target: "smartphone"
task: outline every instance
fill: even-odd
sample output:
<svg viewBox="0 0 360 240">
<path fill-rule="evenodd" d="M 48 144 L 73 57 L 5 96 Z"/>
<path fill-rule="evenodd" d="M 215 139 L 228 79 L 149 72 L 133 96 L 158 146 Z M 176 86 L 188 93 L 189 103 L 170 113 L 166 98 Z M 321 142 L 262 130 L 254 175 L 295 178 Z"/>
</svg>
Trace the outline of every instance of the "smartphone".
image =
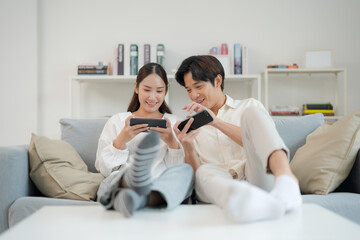
<svg viewBox="0 0 360 240">
<path fill-rule="evenodd" d="M 189 129 L 187 132 L 187 133 L 191 131 L 192 130 L 194 130 L 213 121 L 213 119 L 209 113 L 205 110 L 202 111 L 184 120 L 179 124 L 178 128 L 180 131 L 184 128 L 186 124 L 189 120 L 190 118 L 194 118 L 194 120 Z"/>
<path fill-rule="evenodd" d="M 130 121 L 130 126 L 141 124 L 148 124 L 148 127 L 158 127 L 165 128 L 167 127 L 167 123 L 165 119 L 160 119 L 142 118 L 131 118 Z"/>
</svg>

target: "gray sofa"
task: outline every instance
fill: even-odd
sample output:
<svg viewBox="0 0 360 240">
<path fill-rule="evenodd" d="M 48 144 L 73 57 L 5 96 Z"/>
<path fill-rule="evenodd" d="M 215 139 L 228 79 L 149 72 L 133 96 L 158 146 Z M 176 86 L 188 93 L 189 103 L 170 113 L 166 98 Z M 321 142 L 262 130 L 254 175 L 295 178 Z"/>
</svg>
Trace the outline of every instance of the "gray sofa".
<svg viewBox="0 0 360 240">
<path fill-rule="evenodd" d="M 46 205 L 90 205 L 99 203 L 85 201 L 62 199 L 57 199 L 45 197 L 38 191 L 30 179 L 29 174 L 28 146 L 12 146 L 8 147 L 0 147 L 0 233 L 4 231 L 42 207 Z M 326 195 L 303 195 L 303 201 L 306 203 L 316 203 L 350 220 L 360 224 L 360 185 L 358 180 L 360 179 L 360 150 L 357 155 L 357 159 L 348 178 L 341 185 L 336 191 Z M 61 139 L 71 144 L 77 151 L 88 166 L 90 171 L 96 172 L 94 165 L 96 151 L 98 138 L 107 119 L 60 119 L 61 129 Z M 306 136 L 324 122 L 323 116 L 319 114 L 296 118 L 278 119 L 275 120 L 276 126 L 280 134 L 289 148 L 292 157 L 297 149 L 305 143 Z"/>
</svg>

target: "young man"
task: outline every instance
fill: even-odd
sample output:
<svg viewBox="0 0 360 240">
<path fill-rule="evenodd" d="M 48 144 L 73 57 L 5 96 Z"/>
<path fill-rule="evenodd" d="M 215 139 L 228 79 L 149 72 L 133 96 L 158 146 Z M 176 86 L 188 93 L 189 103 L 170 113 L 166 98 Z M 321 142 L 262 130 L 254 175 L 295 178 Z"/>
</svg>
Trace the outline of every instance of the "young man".
<svg viewBox="0 0 360 240">
<path fill-rule="evenodd" d="M 199 112 L 205 109 L 210 113 L 214 120 L 200 129 L 186 133 L 193 120 L 190 120 L 181 133 L 177 128 L 178 123 L 173 127 L 184 148 L 186 162 L 192 166 L 196 175 L 195 189 L 198 199 L 203 202 L 213 203 L 223 208 L 226 215 L 237 222 L 248 222 L 260 220 L 277 218 L 298 207 L 302 204 L 302 200 L 297 179 L 293 174 L 290 168 L 288 159 L 289 151 L 276 130 L 273 120 L 260 102 L 254 99 L 234 100 L 223 93 L 225 76 L 221 63 L 213 56 L 203 55 L 205 56 L 192 56 L 183 61 L 175 76 L 178 83 L 185 87 L 192 102 L 183 108 L 190 114 L 194 112 Z"/>
</svg>

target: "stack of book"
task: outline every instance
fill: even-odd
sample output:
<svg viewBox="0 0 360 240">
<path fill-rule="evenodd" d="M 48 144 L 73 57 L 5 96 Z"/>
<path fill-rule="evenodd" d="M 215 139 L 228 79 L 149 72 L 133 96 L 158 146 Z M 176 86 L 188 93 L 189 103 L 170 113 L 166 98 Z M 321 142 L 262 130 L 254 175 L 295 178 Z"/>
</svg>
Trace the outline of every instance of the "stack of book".
<svg viewBox="0 0 360 240">
<path fill-rule="evenodd" d="M 335 116 L 333 106 L 331 103 L 306 103 L 308 104 L 303 104 L 303 114 L 301 115 L 305 115 L 317 113 L 321 113 L 325 116 Z"/>
<path fill-rule="evenodd" d="M 222 65 L 223 65 L 224 69 L 227 74 L 248 74 L 248 47 L 244 46 L 239 43 L 235 43 L 234 46 L 233 60 L 233 64 L 230 64 L 231 60 L 231 54 L 226 43 L 224 43 L 220 45 L 222 46 L 215 46 L 210 49 L 210 54 L 213 55 L 218 58 Z"/>
<path fill-rule="evenodd" d="M 78 69 L 77 71 L 78 75 L 110 75 L 111 69 L 111 68 L 110 64 L 104 64 L 103 62 L 99 62 L 96 64 L 91 63 L 78 65 Z"/>
<path fill-rule="evenodd" d="M 273 106 L 270 108 L 270 112 L 272 116 L 296 116 L 300 115 L 300 111 L 299 107 L 295 106 Z"/>
</svg>

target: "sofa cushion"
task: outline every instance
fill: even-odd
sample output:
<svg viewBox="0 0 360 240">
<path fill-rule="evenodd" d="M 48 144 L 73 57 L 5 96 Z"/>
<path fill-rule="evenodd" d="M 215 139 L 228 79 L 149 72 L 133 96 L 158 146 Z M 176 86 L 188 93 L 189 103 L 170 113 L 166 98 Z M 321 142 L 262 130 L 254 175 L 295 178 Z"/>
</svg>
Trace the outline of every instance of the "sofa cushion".
<svg viewBox="0 0 360 240">
<path fill-rule="evenodd" d="M 360 109 L 339 120 L 333 124 L 326 123 L 322 125 L 307 137 L 306 144 L 297 151 L 290 165 L 295 175 L 298 177 L 301 190 L 304 193 L 326 194 L 335 190 L 347 177 L 355 161 L 355 158 L 360 146 Z"/>
<path fill-rule="evenodd" d="M 340 215 L 353 221 L 360 225 L 360 216 L 359 212 L 360 206 L 360 194 L 350 193 L 332 193 L 325 195 L 316 195 L 314 194 L 302 195 L 303 203 L 312 203 L 317 204 Z"/>
<path fill-rule="evenodd" d="M 97 172 L 95 168 L 96 153 L 97 149 L 98 143 L 99 138 L 104 126 L 108 119 L 106 118 L 99 119 L 60 119 L 61 129 L 61 139 L 67 142 L 74 147 L 75 150 L 77 151 L 88 167 L 89 171 L 93 172 Z"/>
<path fill-rule="evenodd" d="M 48 197 L 61 198 L 84 200 L 94 200 L 96 197 L 97 190 L 104 177 L 99 173 L 93 173 L 89 172 L 87 167 L 79 155 L 71 145 L 64 141 L 60 140 L 53 140 L 45 137 L 32 134 L 32 137 L 29 149 L 29 155 L 30 177 L 41 193 Z"/>
<path fill-rule="evenodd" d="M 274 119 L 277 130 L 290 151 L 290 161 L 293 157 L 297 149 L 304 145 L 306 141 L 306 136 L 312 132 L 322 124 L 324 123 L 324 116 L 320 113 L 316 113 L 318 114 L 313 114 L 305 116 L 298 117 L 292 118 L 278 118 Z"/>
<path fill-rule="evenodd" d="M 20 197 L 13 203 L 9 209 L 8 216 L 9 227 L 12 227 L 19 222 L 34 213 L 42 207 L 45 206 L 61 206 L 72 205 L 76 206 L 81 205 L 97 205 L 100 203 L 96 202 L 65 199 L 59 199 L 43 197 Z"/>
</svg>

